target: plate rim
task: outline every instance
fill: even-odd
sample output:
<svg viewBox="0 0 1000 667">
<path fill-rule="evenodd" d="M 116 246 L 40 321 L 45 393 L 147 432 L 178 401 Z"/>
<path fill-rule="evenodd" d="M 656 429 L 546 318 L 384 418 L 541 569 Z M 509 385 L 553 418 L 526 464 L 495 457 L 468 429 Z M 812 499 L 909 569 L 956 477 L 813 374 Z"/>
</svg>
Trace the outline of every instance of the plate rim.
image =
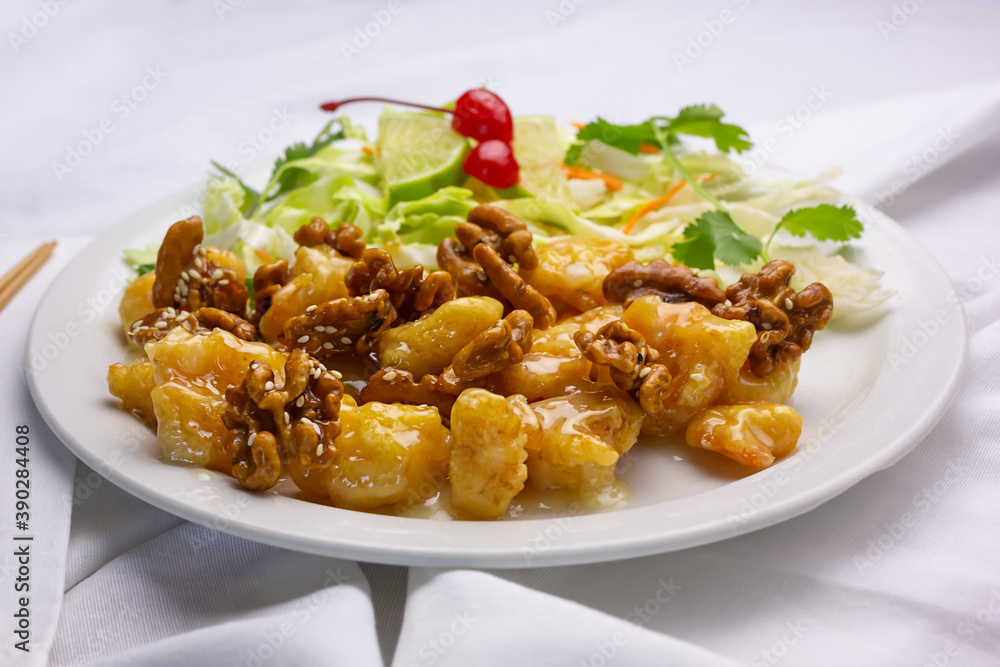
<svg viewBox="0 0 1000 667">
<path fill-rule="evenodd" d="M 751 515 L 740 530 L 734 530 L 725 516 L 668 532 L 653 532 L 623 540 L 555 544 L 553 548 L 526 559 L 523 543 L 507 547 L 461 548 L 353 543 L 258 526 L 246 520 L 230 520 L 151 487 L 113 468 L 109 470 L 101 457 L 70 434 L 48 401 L 39 374 L 25 372 L 30 394 L 44 421 L 66 448 L 103 477 L 138 498 L 183 519 L 239 537 L 276 546 L 314 554 L 388 564 L 459 567 L 521 568 L 601 562 L 645 556 L 679 550 L 740 536 L 801 515 L 838 496 L 871 475 L 890 466 L 912 451 L 940 420 L 957 393 L 968 359 L 968 328 L 961 300 L 950 303 L 959 316 L 954 323 L 961 333 L 946 377 L 926 405 L 923 413 L 885 447 L 866 458 L 862 464 L 842 471 L 825 482 L 787 498 L 776 497 Z M 163 223 L 148 221 L 153 212 L 168 206 L 169 202 L 185 200 L 202 186 L 198 183 L 184 187 L 141 208 L 100 233 L 69 260 L 43 292 L 30 322 L 25 353 L 25 369 L 29 369 L 31 356 L 37 347 L 45 306 L 57 297 L 63 278 L 85 263 L 88 253 L 135 226 L 134 239 Z M 879 227 L 906 242 L 906 260 L 917 260 L 921 268 L 933 267 L 935 280 L 954 292 L 954 287 L 940 263 L 917 239 L 885 213 L 857 201 L 856 208 L 867 221 L 876 220 Z M 389 517 L 318 505 L 339 514 L 362 514 L 372 522 L 428 522 L 424 519 Z M 492 526 L 555 520 L 542 516 L 528 522 L 460 522 L 467 526 Z M 774 470 L 774 466 L 719 488 L 746 482 Z M 157 459 L 149 459 L 157 465 L 168 465 Z M 201 467 L 183 468 L 206 472 Z M 698 495 L 677 499 L 683 502 Z M 578 517 L 595 517 L 602 513 Z"/>
</svg>

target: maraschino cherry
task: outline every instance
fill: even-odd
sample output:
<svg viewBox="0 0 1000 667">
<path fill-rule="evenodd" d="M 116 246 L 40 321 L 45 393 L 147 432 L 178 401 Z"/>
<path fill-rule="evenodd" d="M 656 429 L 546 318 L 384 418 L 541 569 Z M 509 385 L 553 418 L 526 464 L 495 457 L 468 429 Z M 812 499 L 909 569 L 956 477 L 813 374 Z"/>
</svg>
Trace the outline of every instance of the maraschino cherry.
<svg viewBox="0 0 1000 667">
<path fill-rule="evenodd" d="M 380 97 L 359 97 L 323 103 L 321 109 L 333 112 L 345 104 L 364 101 L 389 103 L 452 114 L 452 128 L 460 134 L 480 142 L 469 154 L 463 163 L 463 169 L 466 173 L 479 179 L 491 187 L 510 188 L 519 182 L 519 170 L 510 145 L 513 139 L 513 123 L 509 109 L 500 97 L 485 89 L 473 89 L 464 93 L 456 102 L 454 110 Z"/>
</svg>

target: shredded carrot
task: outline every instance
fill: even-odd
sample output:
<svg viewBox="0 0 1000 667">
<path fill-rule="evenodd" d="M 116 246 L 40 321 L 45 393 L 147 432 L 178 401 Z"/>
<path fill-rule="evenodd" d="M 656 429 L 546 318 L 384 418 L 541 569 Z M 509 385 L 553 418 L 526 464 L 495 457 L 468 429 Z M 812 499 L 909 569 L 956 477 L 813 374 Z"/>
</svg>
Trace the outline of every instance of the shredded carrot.
<svg viewBox="0 0 1000 667">
<path fill-rule="evenodd" d="M 374 154 L 374 152 L 371 148 L 367 146 L 363 146 L 362 148 L 362 152 L 370 156 Z"/>
<path fill-rule="evenodd" d="M 265 263 L 270 264 L 274 262 L 273 258 L 267 253 L 256 249 L 254 249 L 254 253 L 256 254 L 259 259 Z"/>
<path fill-rule="evenodd" d="M 686 181 L 681 181 L 673 187 L 665 194 L 640 206 L 630 218 L 627 222 L 623 230 L 624 234 L 629 234 L 639 219 L 651 212 L 663 206 L 679 191 L 687 184 Z M 700 183 L 706 182 L 717 178 L 720 174 L 701 174 L 694 178 Z"/>
<path fill-rule="evenodd" d="M 586 180 L 602 180 L 609 191 L 616 191 L 621 190 L 623 186 L 623 182 L 619 179 L 609 174 L 600 173 L 591 170 L 563 164 L 562 167 L 570 178 Z"/>
<path fill-rule="evenodd" d="M 623 230 L 624 234 L 629 234 L 639 219 L 645 215 L 659 208 L 665 204 L 681 189 L 686 185 L 686 181 L 681 181 L 673 187 L 665 194 L 640 206 L 630 218 L 627 222 Z"/>
<path fill-rule="evenodd" d="M 571 125 L 579 129 L 583 129 L 587 126 L 585 125 L 587 124 L 576 121 L 571 121 L 570 124 Z"/>
<path fill-rule="evenodd" d="M 644 143 L 640 143 L 639 149 L 640 153 L 655 154 L 660 152 L 660 148 L 656 146 L 650 144 Z"/>
</svg>

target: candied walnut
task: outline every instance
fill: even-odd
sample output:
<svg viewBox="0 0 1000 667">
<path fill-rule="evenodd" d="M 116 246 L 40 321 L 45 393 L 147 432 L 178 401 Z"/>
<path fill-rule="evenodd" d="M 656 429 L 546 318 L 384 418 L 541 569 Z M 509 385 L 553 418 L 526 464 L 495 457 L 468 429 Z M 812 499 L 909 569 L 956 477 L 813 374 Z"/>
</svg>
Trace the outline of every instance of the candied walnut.
<svg viewBox="0 0 1000 667">
<path fill-rule="evenodd" d="M 158 308 L 173 307 L 180 309 L 195 310 L 201 307 L 212 307 L 242 315 L 246 313 L 248 294 L 243 263 L 230 252 L 202 247 L 203 230 L 201 217 L 194 216 L 178 222 L 170 227 L 158 252 L 152 297 L 153 305 Z"/>
<path fill-rule="evenodd" d="M 666 434 L 681 430 L 691 416 L 717 401 L 730 383 L 734 381 L 746 360 L 756 336 L 753 326 L 745 322 L 724 319 L 711 314 L 707 308 L 695 302 L 677 304 L 662 302 L 658 296 L 648 295 L 636 300 L 626 309 L 621 318 L 629 327 L 642 335 L 649 347 L 660 353 L 659 361 L 669 373 L 669 380 L 663 371 L 654 374 L 652 370 L 643 383 L 649 385 L 644 393 L 640 388 L 639 399 L 647 416 L 642 430 L 649 434 Z"/>
<path fill-rule="evenodd" d="M 172 307 L 159 308 L 133 323 L 128 335 L 130 341 L 140 346 L 152 341 L 164 339 L 174 327 L 180 327 L 191 333 L 204 333 L 216 328 L 224 330 L 245 341 L 252 341 L 256 334 L 256 329 L 251 323 L 235 314 L 215 308 L 204 307 L 193 312 L 178 310 Z"/>
<path fill-rule="evenodd" d="M 453 406 L 451 416 L 451 433 L 453 441 L 449 470 L 452 506 L 478 519 L 497 519 L 505 513 L 512 499 L 523 489 L 527 476 L 527 448 L 540 445 L 541 434 L 538 419 L 528 406 L 524 396 L 503 397 L 482 389 L 473 388 L 462 392 Z"/>
<path fill-rule="evenodd" d="M 347 222 L 342 223 L 335 229 L 331 229 L 325 220 L 319 217 L 313 217 L 309 223 L 300 227 L 293 236 L 294 240 L 302 246 L 313 247 L 321 245 L 328 245 L 344 255 L 357 260 L 361 258 L 366 246 L 363 240 L 364 232 L 359 227 Z"/>
<path fill-rule="evenodd" d="M 451 440 L 448 429 L 442 425 L 438 411 L 432 407 L 371 402 L 357 407 L 350 399 L 345 399 L 340 415 L 342 430 L 334 442 L 333 464 L 326 468 L 306 470 L 293 463 L 287 467 L 292 478 L 301 489 L 317 496 L 326 496 L 338 507 L 355 510 L 371 510 L 385 506 L 418 504 L 435 495 L 446 482 Z"/>
<path fill-rule="evenodd" d="M 334 440 L 342 428 L 338 420 L 343 390 L 341 382 L 318 362 L 302 350 L 293 350 L 284 366 L 284 380 L 277 378 L 270 366 L 255 361 L 250 364 L 245 380 L 238 387 L 230 387 L 225 393 L 229 406 L 223 417 L 230 439 L 229 450 L 234 452 L 233 474 L 242 485 L 251 490 L 266 490 L 276 483 L 281 473 L 281 464 L 294 462 L 303 469 L 328 467 L 332 462 Z"/>
<path fill-rule="evenodd" d="M 502 257 L 512 263 L 517 263 L 522 269 L 531 270 L 537 267 L 538 259 L 532 245 L 532 236 L 525 222 L 517 216 L 499 207 L 481 203 L 467 214 L 468 223 L 457 225 L 456 235 L 466 248 L 472 248 L 479 243 L 487 243 Z"/>
<path fill-rule="evenodd" d="M 155 272 L 149 272 L 135 279 L 126 288 L 118 309 L 123 333 L 127 336 L 134 322 L 144 317 L 156 309 L 152 302 L 152 290 L 155 279 Z"/>
<path fill-rule="evenodd" d="M 724 301 L 726 296 L 714 279 L 699 276 L 686 266 L 678 264 L 671 264 L 663 259 L 655 259 L 646 264 L 636 261 L 627 262 L 608 274 L 603 283 L 603 294 L 610 302 L 621 302 L 627 307 L 635 300 L 648 294 L 656 295 L 664 302 L 672 303 L 695 302 L 710 308 Z"/>
<path fill-rule="evenodd" d="M 643 412 L 627 393 L 611 385 L 580 381 L 563 395 L 532 403 L 530 407 L 538 417 L 542 432 L 540 447 L 535 451 L 529 450 L 527 462 L 529 480 L 536 486 L 543 488 L 564 488 L 587 495 L 599 492 L 613 482 L 618 459 L 636 443 L 643 419 Z"/>
<path fill-rule="evenodd" d="M 444 373 L 440 376 L 429 374 L 422 376 L 419 381 L 415 380 L 413 374 L 403 370 L 388 367 L 381 369 L 372 375 L 358 396 L 359 403 L 377 402 L 382 403 L 398 403 L 410 405 L 425 405 L 435 407 L 444 418 L 450 417 L 452 407 L 461 391 L 473 385 L 459 380 L 451 374 Z"/>
<path fill-rule="evenodd" d="M 410 321 L 454 298 L 455 291 L 451 276 L 446 271 L 438 271 L 425 276 L 422 266 L 418 265 L 410 269 L 398 270 L 388 252 L 380 248 L 369 248 L 364 251 L 361 260 L 353 265 L 346 277 L 346 283 L 351 295 L 365 295 L 379 289 L 387 291 L 392 305 L 396 312 L 398 321 Z"/>
<path fill-rule="evenodd" d="M 260 317 L 258 325 L 261 336 L 271 344 L 277 343 L 281 337 L 286 323 L 293 317 L 303 314 L 311 306 L 349 296 L 345 281 L 345 277 L 355 261 L 331 250 L 327 245 L 314 247 L 303 246 L 297 249 L 294 262 L 288 270 L 285 284 L 271 294 L 270 306 Z"/>
<path fill-rule="evenodd" d="M 594 364 L 609 368 L 611 381 L 622 390 L 631 391 L 638 388 L 644 378 L 651 372 L 644 370 L 658 360 L 660 354 L 655 350 L 648 347 L 643 336 L 620 320 L 616 320 L 605 325 L 596 332 L 581 329 L 574 334 L 574 340 L 585 357 Z"/>
<path fill-rule="evenodd" d="M 485 244 L 481 244 L 474 247 L 473 255 L 487 277 L 500 293 L 514 308 L 527 311 L 532 317 L 536 327 L 544 330 L 556 323 L 556 312 L 550 301 L 535 289 L 529 285 L 497 254 L 496 250 Z"/>
<path fill-rule="evenodd" d="M 764 402 L 755 402 L 743 404 L 718 406 L 709 408 L 693 417 L 687 424 L 685 438 L 689 446 L 702 448 L 722 454 L 744 465 L 760 468 L 768 467 L 777 459 L 790 453 L 794 449 L 801 434 L 802 419 L 798 412 L 789 406 Z"/>
<path fill-rule="evenodd" d="M 288 260 L 283 258 L 274 263 L 262 265 L 256 271 L 253 278 L 254 298 L 254 314 L 255 321 L 259 322 L 261 317 L 270 309 L 273 295 L 288 282 Z"/>
<path fill-rule="evenodd" d="M 607 323 L 621 318 L 623 310 L 620 304 L 611 304 L 565 319 L 554 326 L 544 330 L 534 330 L 532 334 L 532 346 L 521 362 L 511 364 L 490 376 L 489 381 L 492 390 L 503 395 L 524 394 L 530 402 L 559 395 L 567 381 L 586 380 L 591 376 L 592 363 L 586 359 L 574 341 L 573 335 L 582 329 L 595 332 Z"/>
<path fill-rule="evenodd" d="M 511 364 L 520 362 L 532 346 L 532 317 L 524 310 L 515 310 L 506 317 L 478 335 L 457 353 L 452 364 L 452 369 L 456 376 L 462 380 L 473 380 L 487 376 Z"/>
<path fill-rule="evenodd" d="M 487 297 L 462 297 L 445 303 L 431 313 L 413 322 L 406 322 L 387 330 L 378 343 L 378 359 L 381 366 L 408 371 L 417 379 L 427 374 L 439 374 L 448 366 L 463 347 L 470 341 L 499 321 L 503 315 L 503 305 L 497 300 Z"/>
<path fill-rule="evenodd" d="M 750 353 L 749 362 L 751 371 L 759 377 L 766 377 L 782 364 L 796 360 L 810 347 L 814 332 L 824 329 L 833 313 L 833 296 L 822 283 L 812 283 L 797 293 L 789 285 L 796 268 L 785 260 L 773 260 L 764 266 L 758 274 L 747 273 L 726 289 L 727 304 L 715 305 L 713 313 L 727 319 L 744 320 L 754 325 L 758 333 L 757 339 Z"/>
<path fill-rule="evenodd" d="M 452 278 L 457 297 L 476 296 L 483 296 L 502 301 L 503 297 L 500 293 L 489 281 L 481 266 L 470 256 L 470 251 L 455 239 L 446 238 L 439 245 L 437 252 L 437 264 L 448 273 Z"/>
<path fill-rule="evenodd" d="M 365 296 L 343 298 L 307 308 L 307 312 L 286 322 L 283 337 L 284 344 L 293 349 L 303 349 L 318 358 L 325 358 L 341 352 L 367 353 L 395 319 L 395 311 L 389 301 L 389 294 L 384 290 L 380 289 Z"/>
<path fill-rule="evenodd" d="M 519 272 L 526 282 L 555 303 L 564 303 L 582 312 L 604 305 L 607 301 L 602 290 L 603 282 L 610 272 L 634 258 L 632 251 L 626 244 L 614 240 L 580 236 L 570 236 L 546 243 L 537 248 L 538 265 L 530 271 L 521 265 Z"/>
</svg>

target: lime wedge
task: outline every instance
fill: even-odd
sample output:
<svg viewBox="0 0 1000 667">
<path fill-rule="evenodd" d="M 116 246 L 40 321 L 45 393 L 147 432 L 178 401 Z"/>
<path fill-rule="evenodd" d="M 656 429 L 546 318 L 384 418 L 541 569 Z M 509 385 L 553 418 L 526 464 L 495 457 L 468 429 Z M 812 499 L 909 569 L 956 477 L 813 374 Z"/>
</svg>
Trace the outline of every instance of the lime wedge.
<svg viewBox="0 0 1000 667">
<path fill-rule="evenodd" d="M 550 116 L 526 116 L 514 118 L 514 134 L 513 147 L 515 156 L 520 168 L 520 186 L 538 197 L 565 202 L 571 201 L 567 186 L 567 176 L 561 167 L 567 148 L 567 143 L 563 138 L 559 127 L 554 118 Z"/>
<path fill-rule="evenodd" d="M 381 156 L 381 167 L 388 195 L 390 207 L 400 201 L 411 201 L 431 195 L 442 187 L 457 185 L 464 177 L 461 164 L 469 148 L 468 141 L 452 129 L 449 118 L 433 113 L 405 113 L 386 111 L 380 116 L 378 144 Z"/>
</svg>

